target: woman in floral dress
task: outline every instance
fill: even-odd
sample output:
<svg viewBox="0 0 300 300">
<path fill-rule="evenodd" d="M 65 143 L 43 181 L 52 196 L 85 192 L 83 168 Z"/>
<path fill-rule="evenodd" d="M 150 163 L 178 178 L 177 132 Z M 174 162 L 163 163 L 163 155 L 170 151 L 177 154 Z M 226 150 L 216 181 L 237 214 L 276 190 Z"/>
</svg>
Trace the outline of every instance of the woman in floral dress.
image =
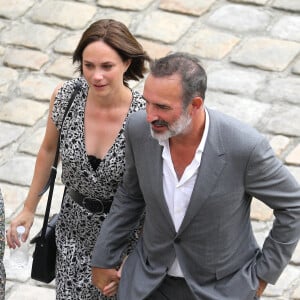
<svg viewBox="0 0 300 300">
<path fill-rule="evenodd" d="M 91 24 L 83 34 L 73 55 L 73 62 L 77 63 L 81 77 L 67 81 L 62 85 L 56 88 L 51 98 L 48 121 L 45 136 L 38 154 L 32 183 L 22 211 L 11 223 L 8 233 L 8 245 L 14 248 L 16 237 L 15 227 L 22 224 L 26 227 L 26 238 L 32 225 L 35 211 L 39 201 L 39 193 L 47 181 L 54 157 L 60 130 L 61 133 L 60 150 L 62 166 L 62 180 L 67 189 L 63 199 L 59 218 L 56 226 L 57 256 L 56 281 L 56 300 L 90 300 L 107 299 L 91 283 L 91 271 L 90 264 L 91 254 L 102 223 L 108 213 L 115 192 L 124 172 L 125 143 L 124 138 L 124 129 L 128 115 L 145 107 L 144 101 L 138 92 L 129 88 L 128 81 L 141 79 L 146 70 L 145 65 L 149 58 L 143 49 L 124 24 L 113 20 L 104 19 Z M 68 103 L 76 85 L 80 87 L 63 123 L 62 119 Z M 132 234 L 132 243 L 138 238 L 136 229 Z"/>
</svg>

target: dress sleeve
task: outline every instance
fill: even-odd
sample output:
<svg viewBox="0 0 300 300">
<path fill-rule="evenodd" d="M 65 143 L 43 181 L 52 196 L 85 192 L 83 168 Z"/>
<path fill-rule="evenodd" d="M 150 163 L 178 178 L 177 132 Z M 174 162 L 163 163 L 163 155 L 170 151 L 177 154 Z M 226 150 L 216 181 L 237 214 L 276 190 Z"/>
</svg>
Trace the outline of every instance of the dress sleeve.
<svg viewBox="0 0 300 300">
<path fill-rule="evenodd" d="M 66 81 L 58 91 L 58 92 L 55 99 L 52 112 L 52 119 L 56 126 L 59 131 L 61 128 L 62 121 L 64 114 L 66 108 L 69 100 L 75 87 L 76 82 L 74 78 L 73 80 Z"/>
</svg>

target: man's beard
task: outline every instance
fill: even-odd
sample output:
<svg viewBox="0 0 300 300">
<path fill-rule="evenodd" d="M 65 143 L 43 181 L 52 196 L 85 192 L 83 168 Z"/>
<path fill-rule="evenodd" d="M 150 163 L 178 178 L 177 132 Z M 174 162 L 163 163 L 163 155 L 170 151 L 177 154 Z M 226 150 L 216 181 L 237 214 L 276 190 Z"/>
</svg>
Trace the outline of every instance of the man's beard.
<svg viewBox="0 0 300 300">
<path fill-rule="evenodd" d="M 170 124 L 164 121 L 153 121 L 152 124 L 159 124 L 167 126 L 168 129 L 163 133 L 158 133 L 154 131 L 150 125 L 151 134 L 153 138 L 157 139 L 160 143 L 161 142 L 165 141 L 174 136 L 176 136 L 185 132 L 187 128 L 190 124 L 192 119 L 187 112 L 183 112 L 180 116 L 174 123 L 170 125 Z"/>
</svg>

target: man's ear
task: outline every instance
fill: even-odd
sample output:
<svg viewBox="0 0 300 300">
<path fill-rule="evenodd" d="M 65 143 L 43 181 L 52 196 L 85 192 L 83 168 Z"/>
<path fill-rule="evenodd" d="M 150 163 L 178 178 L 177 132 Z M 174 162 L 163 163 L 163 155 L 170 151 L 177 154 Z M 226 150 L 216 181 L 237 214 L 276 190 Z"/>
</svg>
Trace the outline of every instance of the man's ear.
<svg viewBox="0 0 300 300">
<path fill-rule="evenodd" d="M 196 110 L 200 109 L 203 105 L 203 101 L 204 102 L 202 98 L 198 96 L 193 98 L 191 103 L 192 107 L 192 110 Z"/>
</svg>

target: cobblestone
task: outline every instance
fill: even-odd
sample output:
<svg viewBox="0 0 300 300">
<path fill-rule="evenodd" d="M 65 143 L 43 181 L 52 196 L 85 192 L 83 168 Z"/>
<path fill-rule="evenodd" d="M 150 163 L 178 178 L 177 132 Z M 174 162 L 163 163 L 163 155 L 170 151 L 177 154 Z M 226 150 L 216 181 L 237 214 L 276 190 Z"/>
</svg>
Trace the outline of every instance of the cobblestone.
<svg viewBox="0 0 300 300">
<path fill-rule="evenodd" d="M 117 0 L 98 0 L 98 4 L 101 6 L 106 7 L 110 7 L 119 9 L 130 10 L 134 10 L 139 11 L 144 9 L 153 1 L 151 0 L 138 0 L 140 1 L 124 0 L 121 1 Z"/>
<path fill-rule="evenodd" d="M 25 129 L 22 127 L 6 123 L 2 122 L 0 122 L 0 149 L 14 142 L 24 133 Z"/>
<path fill-rule="evenodd" d="M 297 288 L 296 289 L 292 295 L 292 299 L 297 300 L 299 300 L 300 298 L 300 286 Z"/>
<path fill-rule="evenodd" d="M 29 99 L 32 99 L 44 101 L 49 101 L 49 95 L 51 95 L 54 89 L 57 85 L 62 80 L 56 77 L 52 77 L 41 75 L 33 75 L 29 74 L 25 79 L 20 81 L 19 86 L 20 93 Z"/>
<path fill-rule="evenodd" d="M 33 50 L 21 49 L 14 49 L 8 48 L 5 55 L 4 60 L 4 64 L 10 67 L 21 68 L 27 68 L 33 70 L 38 70 L 49 60 L 49 56 L 48 55 L 38 51 Z"/>
<path fill-rule="evenodd" d="M 299 42 L 300 40 L 300 30 L 299 32 L 300 24 L 300 18 L 298 15 L 297 17 L 293 16 L 288 16 L 281 18 L 274 26 L 271 32 L 272 35 L 283 39 L 293 40 Z"/>
<path fill-rule="evenodd" d="M 285 158 L 286 163 L 295 165 L 299 165 L 300 167 L 300 144 L 299 144 L 287 155 L 286 160 Z"/>
<path fill-rule="evenodd" d="M 199 56 L 208 74 L 208 90 L 206 100 L 207 106 L 218 109 L 250 124 L 266 135 L 277 156 L 287 167 L 296 179 L 300 182 L 300 88 L 300 0 L 294 0 L 121 0 L 0 0 L 0 184 L 5 202 L 5 212 L 7 225 L 22 206 L 31 181 L 35 160 L 45 129 L 49 100 L 56 85 L 68 78 L 77 76 L 72 61 L 72 53 L 84 29 L 91 23 L 100 18 L 114 18 L 126 24 L 151 56 L 157 58 L 171 51 L 185 51 Z M 55 299 L 54 282 L 48 285 L 31 280 L 28 273 L 22 278 L 10 272 L 8 261 L 9 251 L 7 247 L 4 260 L 7 270 L 6 299 L 13 300 Z M 291 261 L 275 285 L 268 286 L 261 300 L 300 300 L 300 243 L 296 249 Z M 261 246 L 272 225 L 274 217 L 271 209 L 255 198 L 251 205 L 252 226 L 259 245 Z M 35 235 L 41 227 L 47 198 L 45 194 L 36 212 L 36 218 L 30 235 Z M 51 211 L 51 215 L 59 210 L 64 187 L 58 175 Z M 132 86 L 142 91 L 143 82 Z"/>
<path fill-rule="evenodd" d="M 97 9 L 96 7 L 82 3 L 78 3 L 75 1 L 45 1 L 33 11 L 32 16 L 32 20 L 37 22 L 44 23 L 51 25 L 56 25 L 73 29 L 81 29 L 86 26 L 96 13 Z M 81 17 L 74 17 L 79 16 Z"/>
<path fill-rule="evenodd" d="M 33 174 L 35 160 L 33 157 L 29 156 L 17 156 L 7 162 L 0 167 L 0 180 L 6 182 L 13 184 L 24 186 L 26 186 L 30 185 L 32 176 L 29 174 Z"/>
<path fill-rule="evenodd" d="M 300 77 L 287 77 L 285 78 L 278 78 L 272 79 L 263 87 L 261 89 L 257 94 L 257 98 L 264 101 L 275 103 L 292 103 L 296 105 L 300 105 L 300 100 L 299 96 L 300 92 Z"/>
<path fill-rule="evenodd" d="M 230 33 L 224 32 L 203 26 L 197 32 L 193 32 L 193 34 L 190 34 L 186 42 L 182 47 L 181 51 L 186 51 L 196 55 L 199 55 L 204 58 L 218 60 L 224 58 L 233 48 L 239 41 L 238 37 Z"/>
<path fill-rule="evenodd" d="M 188 0 L 184 1 L 176 0 L 161 0 L 160 3 L 159 8 L 168 11 L 172 12 L 176 12 L 184 14 L 199 16 L 206 12 L 210 9 L 211 5 L 217 1 L 215 0 Z"/>
<path fill-rule="evenodd" d="M 24 142 L 20 143 L 19 150 L 21 152 L 31 155 L 35 156 L 37 155 L 41 140 L 42 140 L 45 132 L 46 127 L 40 127 L 29 136 L 31 137 L 27 139 L 26 138 Z"/>
<path fill-rule="evenodd" d="M 214 12 L 208 19 L 208 23 L 213 26 L 216 26 L 221 28 L 239 32 L 262 31 L 269 25 L 271 18 L 271 14 L 264 10 L 260 8 L 243 6 L 244 5 L 227 5 L 221 7 Z M 247 20 L 247 22 L 244 21 Z"/>
<path fill-rule="evenodd" d="M 267 4 L 268 0 L 233 0 L 232 2 L 242 3 L 246 3 L 246 4 L 250 3 L 253 4 L 257 4 L 262 5 Z"/>
<path fill-rule="evenodd" d="M 300 181 L 300 169 L 299 167 L 289 166 L 288 167 L 288 168 L 295 178 L 299 181 Z M 299 245 L 300 247 L 300 242 Z"/>
<path fill-rule="evenodd" d="M 300 107 L 295 107 L 291 105 L 290 106 L 286 105 L 273 105 L 271 109 L 268 113 L 270 117 L 266 125 L 266 130 L 274 134 L 281 134 L 289 136 L 293 136 L 300 137 L 300 120 L 299 116 L 300 112 Z"/>
<path fill-rule="evenodd" d="M 266 80 L 266 76 L 264 74 L 260 74 L 256 72 L 251 72 L 246 70 L 236 69 L 232 67 L 221 67 L 208 73 L 208 88 L 214 90 L 219 90 L 227 93 L 234 94 L 242 94 L 249 95 L 253 96 L 260 86 L 264 86 Z"/>
<path fill-rule="evenodd" d="M 60 33 L 60 31 L 56 29 L 49 28 L 48 26 L 32 24 L 30 23 L 20 23 L 5 32 L 1 36 L 1 40 L 3 43 L 17 45 L 40 50 L 44 50 L 48 48 L 51 43 L 57 38 Z"/>
<path fill-rule="evenodd" d="M 264 103 L 259 102 L 252 99 L 241 96 L 220 93 L 208 92 L 206 99 L 210 106 L 211 107 L 219 110 L 230 115 L 250 124 L 253 126 L 257 125 L 260 120 L 266 113 L 270 108 L 270 104 Z M 243 109 L 247 106 L 247 110 Z M 243 111 L 243 114 L 240 113 Z"/>
<path fill-rule="evenodd" d="M 73 77 L 75 70 L 74 66 L 72 64 L 72 58 L 69 56 L 59 56 L 52 64 L 52 65 L 47 68 L 46 73 L 48 74 L 57 76 L 63 78 L 69 78 Z"/>
<path fill-rule="evenodd" d="M 22 284 L 17 287 L 17 288 L 13 290 L 11 294 L 10 299 L 14 299 L 33 300 L 41 300 L 39 299 L 48 300 L 55 299 L 55 293 L 54 289 L 49 289 L 45 287 L 33 286 L 29 286 L 26 284 Z"/>
<path fill-rule="evenodd" d="M 74 34 L 70 36 L 63 37 L 57 40 L 54 46 L 54 51 L 62 54 L 66 54 L 71 55 L 72 53 L 72 49 L 75 49 L 80 38 L 81 34 L 77 33 Z"/>
<path fill-rule="evenodd" d="M 300 263 L 300 244 L 298 244 L 292 257 L 292 261 L 291 262 L 296 265 L 299 265 Z"/>
<path fill-rule="evenodd" d="M 276 135 L 278 136 L 274 136 L 270 141 L 270 144 L 272 147 L 276 155 L 276 156 L 280 157 L 283 152 L 287 147 L 289 144 L 290 140 L 288 137 L 280 135 Z"/>
<path fill-rule="evenodd" d="M 243 42 L 240 48 L 237 52 L 233 54 L 231 60 L 233 62 L 247 66 L 253 66 L 264 70 L 277 71 L 283 71 L 291 62 L 296 56 L 299 52 L 300 48 L 300 44 L 294 42 L 268 38 L 266 37 L 251 37 Z"/>
<path fill-rule="evenodd" d="M 3 105 L 0 112 L 0 121 L 6 121 L 12 123 L 33 126 L 37 121 L 37 120 L 41 118 L 48 109 L 48 105 L 41 103 L 36 102 L 32 100 L 22 98 L 18 98 L 4 104 Z M 31 114 L 24 114 L 24 112 L 29 112 L 30 110 Z"/>
<path fill-rule="evenodd" d="M 0 67 L 0 92 L 2 95 L 7 94 L 10 83 L 18 78 L 18 73 L 16 70 L 9 68 L 4 67 Z"/>
<path fill-rule="evenodd" d="M 139 41 L 152 58 L 158 58 L 166 55 L 174 49 L 172 46 L 167 45 L 163 45 L 159 43 L 142 39 L 138 39 Z"/>
<path fill-rule="evenodd" d="M 272 5 L 273 7 L 281 9 L 284 9 L 288 11 L 300 12 L 300 2 L 297 0 L 274 0 L 273 4 Z"/>
<path fill-rule="evenodd" d="M 28 0 L 26 1 L 20 0 L 14 0 L 8 1 L 4 0 L 0 0 L 0 16 L 10 19 L 15 19 L 22 16 L 34 3 L 36 1 L 32 0 Z"/>
<path fill-rule="evenodd" d="M 300 75 L 300 59 L 298 59 L 295 63 L 295 64 L 292 69 L 292 72 L 296 74 Z"/>
<path fill-rule="evenodd" d="M 177 41 L 187 30 L 191 25 L 193 21 L 186 16 L 172 14 L 168 12 L 158 11 L 154 11 L 147 15 L 143 21 L 137 29 L 136 34 L 143 37 L 156 40 L 161 41 L 168 43 L 173 43 Z"/>
</svg>

